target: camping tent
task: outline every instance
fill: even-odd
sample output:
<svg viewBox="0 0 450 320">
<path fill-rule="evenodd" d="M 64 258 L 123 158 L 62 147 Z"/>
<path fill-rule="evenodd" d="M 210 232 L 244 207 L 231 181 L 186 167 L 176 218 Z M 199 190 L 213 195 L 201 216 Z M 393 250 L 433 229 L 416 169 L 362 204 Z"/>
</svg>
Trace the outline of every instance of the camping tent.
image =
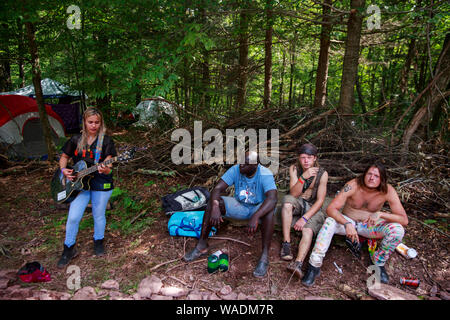
<svg viewBox="0 0 450 320">
<path fill-rule="evenodd" d="M 179 120 L 175 105 L 175 104 L 161 97 L 152 98 L 146 99 L 140 102 L 133 111 L 133 115 L 136 119 L 140 119 L 133 125 L 137 126 L 148 127 L 152 127 L 158 124 L 158 120 L 159 121 L 164 118 L 170 118 L 174 124 L 177 125 Z"/>
<path fill-rule="evenodd" d="M 80 105 L 78 102 L 74 103 L 76 101 L 81 100 L 81 92 L 73 90 L 67 86 L 49 78 L 46 78 L 41 81 L 41 85 L 44 99 L 59 99 L 58 104 L 49 104 L 55 113 L 57 113 L 63 121 L 67 133 L 78 133 L 80 130 Z M 33 84 L 14 91 L 0 93 L 0 95 L 15 95 L 26 96 L 31 98 L 35 98 L 35 89 Z M 86 94 L 84 99 L 87 99 Z"/>
<path fill-rule="evenodd" d="M 40 157 L 47 154 L 47 150 L 41 127 L 38 109 L 36 100 L 26 97 L 15 95 L 0 95 L 0 144 L 8 150 L 8 155 L 12 156 L 27 157 Z M 55 144 L 60 138 L 65 136 L 65 131 L 63 121 L 52 109 L 49 105 L 45 105 L 52 133 Z"/>
<path fill-rule="evenodd" d="M 81 92 L 73 90 L 67 86 L 49 78 L 41 79 L 41 85 L 44 99 L 51 98 L 74 97 L 81 97 Z M 26 96 L 30 97 L 35 98 L 35 89 L 33 84 L 22 88 L 15 91 L 7 92 L 0 93 L 0 95 L 17 95 Z"/>
</svg>

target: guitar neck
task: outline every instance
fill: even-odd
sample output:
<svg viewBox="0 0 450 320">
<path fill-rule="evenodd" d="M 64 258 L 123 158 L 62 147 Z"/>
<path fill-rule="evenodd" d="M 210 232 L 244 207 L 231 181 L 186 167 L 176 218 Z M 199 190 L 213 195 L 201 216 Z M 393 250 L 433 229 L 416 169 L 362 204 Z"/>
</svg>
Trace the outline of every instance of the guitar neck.
<svg viewBox="0 0 450 320">
<path fill-rule="evenodd" d="M 88 168 L 79 172 L 78 174 L 78 178 L 82 178 L 97 171 L 100 164 L 96 165 L 95 165 Z M 117 161 L 118 157 L 116 156 L 117 157 L 110 158 L 110 159 L 103 162 L 101 164 L 107 165 Z"/>
</svg>

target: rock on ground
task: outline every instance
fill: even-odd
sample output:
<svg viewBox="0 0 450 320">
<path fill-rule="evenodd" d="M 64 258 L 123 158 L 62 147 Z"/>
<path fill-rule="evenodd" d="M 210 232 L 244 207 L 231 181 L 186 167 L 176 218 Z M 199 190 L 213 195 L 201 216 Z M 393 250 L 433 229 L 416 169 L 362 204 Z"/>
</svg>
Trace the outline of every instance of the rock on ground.
<svg viewBox="0 0 450 320">
<path fill-rule="evenodd" d="M 157 277 L 152 275 L 152 276 L 144 278 L 140 283 L 138 287 L 138 293 L 141 299 L 150 299 L 153 293 L 154 294 L 158 294 L 160 291 L 163 285 L 162 280 Z"/>
<path fill-rule="evenodd" d="M 420 300 L 416 296 L 397 288 L 389 285 L 380 283 L 378 286 L 372 286 L 368 288 L 368 291 L 370 295 L 378 299 L 379 300 Z"/>
<path fill-rule="evenodd" d="M 97 298 L 97 294 L 94 288 L 89 286 L 88 287 L 84 287 L 78 290 L 73 297 L 72 300 L 96 300 Z"/>
</svg>

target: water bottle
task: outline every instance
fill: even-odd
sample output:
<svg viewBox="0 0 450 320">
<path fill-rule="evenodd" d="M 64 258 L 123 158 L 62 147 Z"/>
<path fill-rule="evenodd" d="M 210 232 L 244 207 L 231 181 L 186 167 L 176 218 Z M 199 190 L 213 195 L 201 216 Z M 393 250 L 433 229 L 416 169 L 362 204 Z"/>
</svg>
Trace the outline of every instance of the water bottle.
<svg viewBox="0 0 450 320">
<path fill-rule="evenodd" d="M 223 272 L 227 271 L 229 268 L 229 258 L 227 254 L 223 253 L 222 253 L 219 258 L 219 270 Z"/>
</svg>

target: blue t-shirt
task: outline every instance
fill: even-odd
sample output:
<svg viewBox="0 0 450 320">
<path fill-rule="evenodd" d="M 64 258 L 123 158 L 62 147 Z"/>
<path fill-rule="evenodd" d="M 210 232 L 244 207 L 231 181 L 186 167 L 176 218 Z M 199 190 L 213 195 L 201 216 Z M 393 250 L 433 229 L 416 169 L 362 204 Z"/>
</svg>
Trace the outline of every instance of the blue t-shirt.
<svg viewBox="0 0 450 320">
<path fill-rule="evenodd" d="M 277 189 L 272 172 L 267 168 L 259 164 L 256 173 L 252 178 L 248 178 L 240 173 L 238 163 L 227 170 L 227 172 L 220 178 L 229 186 L 235 185 L 235 197 L 239 202 L 247 204 L 256 205 L 261 203 L 266 199 L 265 193 L 268 191 Z"/>
</svg>

